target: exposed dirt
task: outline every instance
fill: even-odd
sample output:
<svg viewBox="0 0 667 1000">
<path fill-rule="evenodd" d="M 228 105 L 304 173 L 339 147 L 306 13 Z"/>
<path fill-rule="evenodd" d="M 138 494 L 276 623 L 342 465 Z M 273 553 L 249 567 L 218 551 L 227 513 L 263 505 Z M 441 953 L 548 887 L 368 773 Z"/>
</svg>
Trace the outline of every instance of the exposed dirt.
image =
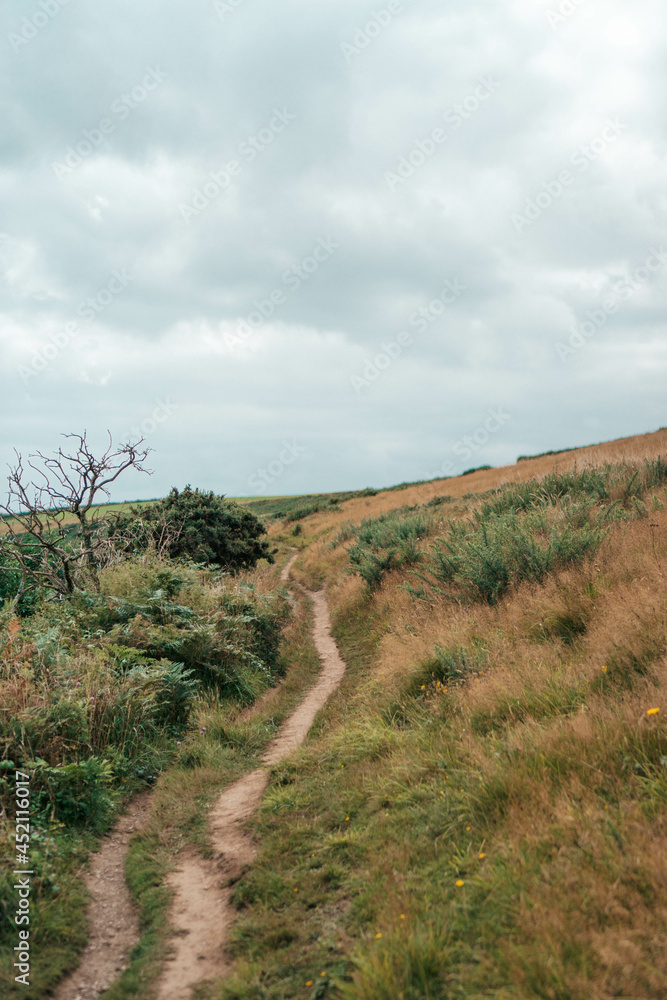
<svg viewBox="0 0 667 1000">
<path fill-rule="evenodd" d="M 250 865 L 256 853 L 254 841 L 246 829 L 246 823 L 258 807 L 269 780 L 269 768 L 293 752 L 303 741 L 317 714 L 340 683 L 346 669 L 331 635 L 329 614 L 324 591 L 308 594 L 314 606 L 313 638 L 322 663 L 322 671 L 316 684 L 288 719 L 262 759 L 262 765 L 226 789 L 218 799 L 210 814 L 209 827 L 214 856 L 210 861 L 203 859 L 194 851 L 184 852 L 179 861 L 179 867 L 168 879 L 175 892 L 169 919 L 176 933 L 172 953 L 158 987 L 158 1000 L 190 1000 L 192 987 L 203 980 L 222 978 L 230 969 L 225 947 L 235 913 L 231 902 L 232 886 Z M 286 580 L 295 555 L 283 570 L 280 578 Z"/>
<path fill-rule="evenodd" d="M 77 970 L 60 982 L 54 993 L 55 1000 L 94 1000 L 115 981 L 127 965 L 130 952 L 139 939 L 138 920 L 130 893 L 126 885 L 124 865 L 130 838 L 143 825 L 150 810 L 150 793 L 144 791 L 132 801 L 127 811 L 117 822 L 103 842 L 99 852 L 92 855 L 85 879 L 91 898 L 87 915 L 90 936 Z"/>
<path fill-rule="evenodd" d="M 290 570 L 295 561 L 298 556 L 298 550 L 294 553 L 286 564 L 281 571 L 280 578 L 281 582 L 286 582 L 289 580 Z"/>
<path fill-rule="evenodd" d="M 313 638 L 323 667 L 317 682 L 286 722 L 262 758 L 262 765 L 234 783 L 221 794 L 210 813 L 209 826 L 213 857 L 205 860 L 192 848 L 180 853 L 178 869 L 169 876 L 168 883 L 175 891 L 169 919 L 175 931 L 173 950 L 158 986 L 158 1000 L 190 1000 L 192 986 L 205 980 L 222 978 L 230 969 L 225 947 L 235 912 L 231 902 L 232 886 L 250 866 L 256 853 L 256 846 L 244 827 L 259 805 L 269 780 L 270 768 L 301 745 L 316 716 L 342 679 L 346 667 L 331 636 L 329 614 L 324 592 L 310 593 L 304 591 L 314 604 Z M 139 939 L 137 914 L 125 880 L 124 864 L 131 836 L 143 826 L 150 810 L 150 793 L 146 792 L 136 797 L 102 843 L 100 851 L 92 855 L 85 880 L 91 896 L 88 912 L 89 940 L 76 971 L 59 983 L 52 1000 L 96 1000 L 127 966 L 130 952 Z M 281 582 L 286 582 L 298 552 L 293 555 L 281 572 Z"/>
</svg>

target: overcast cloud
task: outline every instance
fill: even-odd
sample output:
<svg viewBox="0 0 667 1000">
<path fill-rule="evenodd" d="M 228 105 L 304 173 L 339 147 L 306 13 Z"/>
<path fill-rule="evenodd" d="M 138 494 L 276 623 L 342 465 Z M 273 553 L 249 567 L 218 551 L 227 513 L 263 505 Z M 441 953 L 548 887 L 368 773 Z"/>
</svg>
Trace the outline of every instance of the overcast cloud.
<svg viewBox="0 0 667 1000">
<path fill-rule="evenodd" d="M 633 434 L 665 425 L 667 255 L 666 132 L 667 17 L 662 0 L 506 0 L 400 0 L 187 0 L 4 0 L 0 16 L 2 56 L 0 384 L 5 418 L 0 455 L 57 448 L 59 432 L 87 429 L 93 441 L 143 432 L 152 448 L 153 477 L 119 483 L 117 496 L 156 496 L 187 482 L 231 495 L 317 491 L 388 484 L 514 461 L 517 455 Z"/>
</svg>

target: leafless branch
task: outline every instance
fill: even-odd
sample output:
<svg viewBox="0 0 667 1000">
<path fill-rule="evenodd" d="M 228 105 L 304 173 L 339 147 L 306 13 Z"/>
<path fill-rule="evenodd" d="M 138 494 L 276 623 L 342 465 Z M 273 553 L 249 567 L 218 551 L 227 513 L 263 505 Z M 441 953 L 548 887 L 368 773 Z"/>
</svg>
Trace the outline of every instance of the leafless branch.
<svg viewBox="0 0 667 1000">
<path fill-rule="evenodd" d="M 108 531 L 112 518 L 92 508 L 104 498 L 110 499 L 110 486 L 130 467 L 151 475 L 145 465 L 150 449 L 144 446 L 143 439 L 114 447 L 111 433 L 106 451 L 97 459 L 92 452 L 85 433 L 63 435 L 75 446 L 66 450 L 60 447 L 53 457 L 37 452 L 29 456 L 26 468 L 19 452 L 14 467 L 10 467 L 8 499 L 0 508 L 6 514 L 3 547 L 19 569 L 25 581 L 31 580 L 65 595 L 86 587 L 99 591 L 99 568 L 108 562 L 111 543 Z"/>
</svg>

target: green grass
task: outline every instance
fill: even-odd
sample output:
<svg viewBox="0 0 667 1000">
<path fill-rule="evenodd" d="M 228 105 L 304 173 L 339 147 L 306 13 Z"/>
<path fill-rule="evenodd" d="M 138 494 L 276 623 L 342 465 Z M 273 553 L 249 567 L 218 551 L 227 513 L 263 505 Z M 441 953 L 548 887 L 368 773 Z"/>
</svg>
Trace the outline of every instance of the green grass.
<svg viewBox="0 0 667 1000">
<path fill-rule="evenodd" d="M 281 654 L 285 671 L 284 679 L 271 700 L 257 704 L 251 713 L 239 718 L 238 709 L 214 703 L 202 710 L 198 718 L 198 728 L 182 746 L 178 763 L 161 777 L 153 795 L 153 812 L 147 829 L 132 839 L 126 865 L 128 883 L 139 907 L 142 936 L 132 955 L 131 964 L 105 996 L 106 1000 L 128 1000 L 144 997 L 159 973 L 169 942 L 169 929 L 165 920 L 171 895 L 164 885 L 165 875 L 175 866 L 177 851 L 190 842 L 206 856 L 210 853 L 207 835 L 207 816 L 211 806 L 225 786 L 258 765 L 259 758 L 285 718 L 296 706 L 319 672 L 320 663 L 310 637 L 310 610 L 302 603 L 287 630 Z"/>
<path fill-rule="evenodd" d="M 147 560 L 117 565 L 103 573 L 104 596 L 82 594 L 66 602 L 46 602 L 28 618 L 16 619 L 8 607 L 1 614 L 0 802 L 3 808 L 0 841 L 4 875 L 0 876 L 0 910 L 5 918 L 0 929 L 0 968 L 9 973 L 15 932 L 9 920 L 17 899 L 12 883 L 12 769 L 19 768 L 31 774 L 31 864 L 34 870 L 32 905 L 35 950 L 30 991 L 14 983 L 6 995 L 38 1000 L 74 964 L 85 940 L 85 901 L 78 870 L 98 838 L 108 830 L 125 801 L 135 792 L 155 782 L 159 774 L 181 772 L 204 767 L 214 785 L 224 775 L 237 773 L 243 761 L 264 747 L 278 724 L 276 720 L 240 721 L 239 712 L 272 687 L 288 667 L 278 650 L 288 606 L 283 593 L 260 594 L 238 581 L 219 583 L 213 574 Z M 282 688 L 276 712 L 287 697 Z M 187 797 L 180 792 L 175 808 Z"/>
</svg>

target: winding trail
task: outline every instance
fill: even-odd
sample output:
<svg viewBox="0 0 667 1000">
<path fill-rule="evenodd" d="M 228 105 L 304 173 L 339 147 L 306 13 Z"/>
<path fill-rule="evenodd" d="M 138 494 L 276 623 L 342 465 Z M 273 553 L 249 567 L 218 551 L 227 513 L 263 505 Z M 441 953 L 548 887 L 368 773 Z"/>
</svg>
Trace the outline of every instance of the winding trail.
<svg viewBox="0 0 667 1000">
<path fill-rule="evenodd" d="M 287 721 L 262 758 L 262 765 L 229 786 L 219 797 L 210 813 L 209 828 L 213 857 L 205 860 L 192 848 L 181 854 L 178 868 L 169 876 L 168 883 L 175 891 L 169 918 L 174 931 L 173 950 L 158 985 L 157 1000 L 190 1000 L 192 987 L 204 980 L 222 978 L 231 968 L 225 949 L 235 912 L 231 899 L 233 885 L 250 866 L 256 853 L 254 842 L 244 826 L 258 808 L 269 780 L 269 769 L 292 752 L 303 742 L 317 714 L 340 683 L 345 672 L 345 665 L 332 638 L 328 608 L 324 591 L 313 593 L 304 591 L 314 604 L 313 638 L 323 666 L 319 679 Z M 286 581 L 297 552 L 281 572 L 281 580 Z"/>
<path fill-rule="evenodd" d="M 150 792 L 143 792 L 132 800 L 126 813 L 121 816 L 102 843 L 100 850 L 92 855 L 85 877 L 85 883 L 91 897 L 87 914 L 90 936 L 76 970 L 61 981 L 53 993 L 54 1000 L 94 1000 L 113 983 L 127 966 L 130 952 L 139 939 L 139 926 L 135 907 L 125 879 L 125 861 L 131 836 L 143 826 L 150 811 Z"/>
<path fill-rule="evenodd" d="M 220 795 L 210 813 L 209 828 L 213 857 L 205 860 L 191 847 L 180 854 L 178 867 L 167 879 L 175 894 L 168 918 L 175 932 L 173 950 L 158 985 L 158 1000 L 190 1000 L 192 987 L 203 980 L 221 978 L 230 970 L 225 948 L 235 911 L 231 903 L 232 887 L 250 865 L 257 851 L 244 826 L 258 808 L 269 780 L 270 768 L 302 744 L 317 714 L 340 683 L 346 669 L 330 633 L 330 620 L 324 591 L 313 593 L 303 590 L 314 605 L 313 638 L 323 667 L 317 682 L 287 720 L 262 758 L 262 765 L 232 784 Z M 53 1000 L 96 1000 L 128 965 L 130 952 L 140 939 L 137 913 L 125 879 L 125 861 L 131 836 L 143 828 L 152 807 L 149 791 L 135 797 L 103 842 L 99 851 L 93 854 L 84 880 L 91 896 L 87 914 L 90 936 L 77 969 L 60 982 L 52 994 Z M 297 551 L 281 571 L 281 582 L 287 582 Z"/>
</svg>

